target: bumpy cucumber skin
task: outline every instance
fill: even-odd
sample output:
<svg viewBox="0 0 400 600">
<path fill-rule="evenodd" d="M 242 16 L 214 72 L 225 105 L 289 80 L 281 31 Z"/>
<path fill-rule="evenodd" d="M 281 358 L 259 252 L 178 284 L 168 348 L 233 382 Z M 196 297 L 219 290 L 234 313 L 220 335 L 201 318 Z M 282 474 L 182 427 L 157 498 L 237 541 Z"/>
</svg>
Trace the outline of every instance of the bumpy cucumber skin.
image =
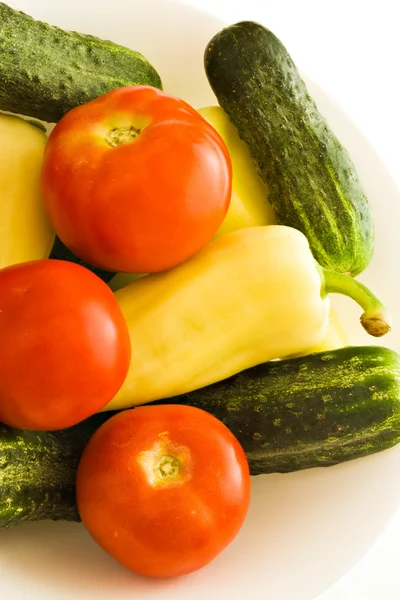
<svg viewBox="0 0 400 600">
<path fill-rule="evenodd" d="M 400 443 L 400 356 L 393 351 L 379 346 L 349 347 L 314 354 L 304 357 L 266 363 L 243 372 L 229 379 L 179 397 L 173 398 L 168 401 L 194 405 L 208 411 L 224 422 L 237 438 L 245 450 L 252 475 L 277 472 L 290 472 L 315 467 L 326 467 L 381 451 Z"/>
<path fill-rule="evenodd" d="M 278 223 L 297 228 L 306 235 L 316 260 L 323 266 L 332 270 L 357 275 L 366 268 L 372 257 L 374 245 L 374 231 L 371 207 L 349 154 L 332 132 L 318 109 L 287 50 L 273 33 L 258 23 L 241 22 L 221 30 L 208 44 L 204 57 L 206 74 L 219 103 L 238 130 L 240 136 L 248 145 L 261 177 L 268 186 L 268 198 L 274 209 Z"/>
<path fill-rule="evenodd" d="M 295 471 L 315 467 L 326 467 L 391 448 L 400 442 L 400 356 L 393 351 L 379 346 L 342 348 L 290 360 L 274 361 L 252 368 L 226 380 L 187 394 L 150 404 L 180 403 L 195 406 L 209 412 L 221 420 L 232 431 L 244 448 L 252 475 Z M 97 428 L 116 412 L 95 415 L 77 426 L 58 432 L 25 432 L 0 425 L 0 528 L 25 522 L 45 519 L 79 521 L 75 495 L 76 470 L 85 445 Z"/>
<path fill-rule="evenodd" d="M 36 521 L 45 519 L 75 521 L 80 520 L 76 505 L 75 490 L 76 472 L 80 457 L 89 438 L 102 423 L 111 416 L 111 412 L 103 415 L 96 415 L 82 423 L 65 430 L 54 432 L 32 432 L 14 429 L 0 423 L 0 527 L 7 527 L 27 521 Z"/>
<path fill-rule="evenodd" d="M 71 109 L 116 88 L 129 85 L 149 85 L 161 89 L 161 80 L 155 69 L 141 54 L 108 41 L 101 40 L 95 37 L 74 32 L 67 32 L 39 21 L 0 2 L 0 109 L 33 117 L 49 122 L 56 122 Z"/>
</svg>

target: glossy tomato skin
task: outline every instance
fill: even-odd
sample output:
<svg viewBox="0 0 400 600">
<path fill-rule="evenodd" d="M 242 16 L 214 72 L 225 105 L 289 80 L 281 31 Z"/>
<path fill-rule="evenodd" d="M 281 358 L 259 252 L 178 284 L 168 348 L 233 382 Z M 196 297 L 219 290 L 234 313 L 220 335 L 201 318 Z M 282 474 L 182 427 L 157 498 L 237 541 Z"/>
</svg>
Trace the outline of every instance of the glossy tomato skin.
<svg viewBox="0 0 400 600">
<path fill-rule="evenodd" d="M 49 217 L 55 230 L 66 246 L 82 259 L 95 266 L 112 271 L 143 273 L 162 271 L 181 263 L 199 250 L 211 240 L 219 228 L 229 207 L 232 177 L 229 153 L 221 137 L 196 111 L 183 101 L 149 86 L 132 86 L 117 89 L 72 110 L 61 119 L 50 135 L 45 151 L 42 175 L 42 192 Z"/>
<path fill-rule="evenodd" d="M 81 518 L 93 538 L 112 556 L 134 572 L 151 577 L 174 577 L 192 572 L 206 565 L 222 551 L 234 538 L 243 524 L 248 508 L 250 496 L 250 477 L 246 456 L 238 441 L 222 422 L 199 408 L 177 405 L 161 405 L 135 408 L 117 414 L 100 427 L 91 439 L 82 456 L 77 475 L 77 502 Z"/>
<path fill-rule="evenodd" d="M 54 430 L 68 427 L 81 421 L 105 406 L 122 385 L 129 367 L 131 347 L 128 330 L 119 306 L 107 285 L 87 269 L 76 264 L 57 260 L 39 260 L 12 266 L 0 270 L 0 400 L 0 421 L 17 428 L 35 430 Z"/>
</svg>

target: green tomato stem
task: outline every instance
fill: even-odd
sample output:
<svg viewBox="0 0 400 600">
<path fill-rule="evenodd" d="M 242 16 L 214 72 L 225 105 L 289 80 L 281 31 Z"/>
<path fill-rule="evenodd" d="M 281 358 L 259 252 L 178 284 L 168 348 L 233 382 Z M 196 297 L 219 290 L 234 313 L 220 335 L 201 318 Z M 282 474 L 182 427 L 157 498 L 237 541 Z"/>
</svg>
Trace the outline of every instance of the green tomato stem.
<svg viewBox="0 0 400 600">
<path fill-rule="evenodd" d="M 179 459 L 174 456 L 170 455 L 163 455 L 158 458 L 155 467 L 155 471 L 158 477 L 162 479 L 172 479 L 178 476 L 180 472 L 181 465 Z"/>
<path fill-rule="evenodd" d="M 391 327 L 385 306 L 365 285 L 348 275 L 328 270 L 318 266 L 322 281 L 321 296 L 323 297 L 331 293 L 338 293 L 349 297 L 359 304 L 364 311 L 360 319 L 363 328 L 371 335 L 375 337 L 381 337 L 390 331 Z"/>
<path fill-rule="evenodd" d="M 108 144 L 112 147 L 116 147 L 132 142 L 140 133 L 140 129 L 131 126 L 129 127 L 123 127 L 111 129 L 107 134 L 105 139 Z"/>
</svg>

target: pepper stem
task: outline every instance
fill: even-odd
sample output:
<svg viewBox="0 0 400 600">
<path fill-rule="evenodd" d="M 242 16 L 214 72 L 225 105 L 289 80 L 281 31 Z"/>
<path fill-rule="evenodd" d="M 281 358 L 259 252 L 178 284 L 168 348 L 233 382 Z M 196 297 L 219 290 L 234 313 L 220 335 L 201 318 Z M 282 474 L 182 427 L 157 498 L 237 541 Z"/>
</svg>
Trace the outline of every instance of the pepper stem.
<svg viewBox="0 0 400 600">
<path fill-rule="evenodd" d="M 390 331 L 391 327 L 385 306 L 365 285 L 350 276 L 322 268 L 318 265 L 320 272 L 322 284 L 321 295 L 325 296 L 330 293 L 337 293 L 348 296 L 358 303 L 363 308 L 364 312 L 360 319 L 363 328 L 371 335 L 375 337 L 381 337 Z"/>
</svg>

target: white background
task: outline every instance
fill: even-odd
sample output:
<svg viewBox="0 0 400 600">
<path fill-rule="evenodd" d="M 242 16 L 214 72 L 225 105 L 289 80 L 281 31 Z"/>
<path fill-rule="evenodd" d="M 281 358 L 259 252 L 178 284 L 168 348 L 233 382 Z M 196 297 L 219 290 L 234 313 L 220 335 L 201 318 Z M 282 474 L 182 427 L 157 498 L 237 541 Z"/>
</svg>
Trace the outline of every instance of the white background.
<svg viewBox="0 0 400 600">
<path fill-rule="evenodd" d="M 351 117 L 371 141 L 390 171 L 400 189 L 400 95 L 399 91 L 400 69 L 400 3 L 395 0 L 366 1 L 358 0 L 336 0 L 332 2 L 313 0 L 286 0 L 273 2 L 250 0 L 186 0 L 192 4 L 210 11 L 231 23 L 241 20 L 257 20 L 272 30 L 284 43 L 302 71 L 319 84 Z M 318 596 L 318 600 L 400 600 L 400 578 L 398 574 L 400 558 L 400 506 L 399 512 L 376 543 L 357 565 L 328 590 Z M 393 257 L 393 264 L 398 276 L 400 271 L 395 263 L 400 257 Z"/>
</svg>

